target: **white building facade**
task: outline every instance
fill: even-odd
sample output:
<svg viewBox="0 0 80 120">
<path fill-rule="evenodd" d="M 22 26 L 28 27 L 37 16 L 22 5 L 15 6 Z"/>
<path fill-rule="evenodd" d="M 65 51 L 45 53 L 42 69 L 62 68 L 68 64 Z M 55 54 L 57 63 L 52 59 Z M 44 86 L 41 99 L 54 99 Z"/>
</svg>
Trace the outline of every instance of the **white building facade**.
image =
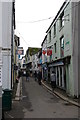
<svg viewBox="0 0 80 120">
<path fill-rule="evenodd" d="M 33 73 L 36 71 L 38 71 L 38 53 L 37 53 L 33 55 L 32 56 L 32 69 Z"/>
<path fill-rule="evenodd" d="M 2 57 L 2 88 L 4 89 L 8 88 L 6 89 L 11 89 L 12 84 L 11 81 L 11 73 L 12 75 L 11 70 L 11 65 L 12 67 L 11 63 L 11 59 L 14 59 L 12 58 L 11 58 L 14 51 L 13 50 L 14 32 L 14 27 L 15 29 L 14 22 L 14 2 L 1 2 L 0 4 L 2 4 L 2 42 L 0 42 L 1 43 L 3 44 L 0 44 L 1 45 Z"/>
<path fill-rule="evenodd" d="M 58 87 L 66 91 L 66 93 L 74 97 L 79 97 L 80 93 L 80 89 L 79 89 L 80 84 L 79 80 L 80 76 L 80 66 L 79 62 L 80 58 L 79 40 L 80 36 L 79 31 L 80 27 L 79 19 L 80 21 L 80 13 L 79 15 L 80 6 L 79 2 L 71 2 L 65 1 L 67 2 L 64 2 L 56 16 L 46 32 L 47 34 L 47 38 L 46 36 L 47 42 L 47 50 L 50 49 L 52 50 L 52 54 L 47 56 L 48 70 L 48 79 L 50 79 L 50 75 L 52 71 L 55 71 L 56 75 L 56 83 L 57 87 Z M 42 57 L 43 60 L 41 61 L 44 61 L 44 58 Z M 43 48 L 44 50 L 44 46 L 43 44 Z"/>
</svg>

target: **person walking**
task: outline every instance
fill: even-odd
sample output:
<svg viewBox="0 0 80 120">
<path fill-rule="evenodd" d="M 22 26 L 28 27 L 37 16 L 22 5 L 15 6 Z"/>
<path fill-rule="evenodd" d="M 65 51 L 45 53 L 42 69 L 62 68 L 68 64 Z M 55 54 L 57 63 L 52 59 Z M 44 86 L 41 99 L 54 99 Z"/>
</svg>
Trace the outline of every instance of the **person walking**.
<svg viewBox="0 0 80 120">
<path fill-rule="evenodd" d="M 35 82 L 37 79 L 37 74 L 36 70 L 34 74 L 35 78 Z"/>
<path fill-rule="evenodd" d="M 29 71 L 26 70 L 26 81 L 30 82 L 29 81 Z"/>
<path fill-rule="evenodd" d="M 40 70 L 38 74 L 38 81 L 39 85 L 41 85 L 42 75 L 42 71 Z"/>
<path fill-rule="evenodd" d="M 53 90 L 56 88 L 56 76 L 54 71 L 53 70 L 50 76 L 51 80 L 51 86 Z"/>
</svg>

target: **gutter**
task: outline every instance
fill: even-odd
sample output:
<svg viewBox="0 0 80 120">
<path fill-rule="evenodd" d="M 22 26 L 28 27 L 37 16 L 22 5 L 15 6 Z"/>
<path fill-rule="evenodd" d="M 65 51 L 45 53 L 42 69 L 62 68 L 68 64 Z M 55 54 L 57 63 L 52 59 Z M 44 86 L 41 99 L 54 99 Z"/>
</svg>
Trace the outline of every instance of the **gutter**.
<svg viewBox="0 0 80 120">
<path fill-rule="evenodd" d="M 57 96 L 62 99 L 78 107 L 80 107 L 80 104 L 79 103 L 69 99 L 70 98 L 66 97 L 63 95 L 54 90 L 55 91 L 51 91 L 53 90 L 42 81 L 42 85 L 48 89 L 50 93 L 51 92 L 53 95 Z"/>
</svg>

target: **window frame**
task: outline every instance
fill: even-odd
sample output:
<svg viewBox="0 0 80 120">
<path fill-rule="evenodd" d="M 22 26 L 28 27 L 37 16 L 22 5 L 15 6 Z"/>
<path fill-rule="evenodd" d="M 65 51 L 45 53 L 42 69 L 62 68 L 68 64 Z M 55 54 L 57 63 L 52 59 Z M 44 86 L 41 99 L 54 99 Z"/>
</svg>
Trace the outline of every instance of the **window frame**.
<svg viewBox="0 0 80 120">
<path fill-rule="evenodd" d="M 64 28 L 64 11 L 63 11 L 60 16 L 59 19 L 60 17 L 60 30 L 63 26 Z"/>
<path fill-rule="evenodd" d="M 55 54 L 57 51 L 56 43 L 54 43 Z"/>
<path fill-rule="evenodd" d="M 51 29 L 49 32 L 49 44 L 51 41 Z"/>
<path fill-rule="evenodd" d="M 60 56 L 61 58 L 64 57 L 64 35 L 62 35 L 62 37 L 60 39 Z M 63 51 L 63 55 L 62 53 Z"/>
<path fill-rule="evenodd" d="M 56 22 L 54 25 L 54 36 L 56 36 Z"/>
</svg>

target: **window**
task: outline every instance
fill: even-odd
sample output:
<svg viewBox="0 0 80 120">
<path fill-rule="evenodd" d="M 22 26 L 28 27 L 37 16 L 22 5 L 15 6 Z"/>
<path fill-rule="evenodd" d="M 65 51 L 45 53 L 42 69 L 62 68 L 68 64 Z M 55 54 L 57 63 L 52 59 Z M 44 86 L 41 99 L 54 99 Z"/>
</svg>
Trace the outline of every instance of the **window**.
<svg viewBox="0 0 80 120">
<path fill-rule="evenodd" d="M 56 34 L 56 22 L 54 25 L 54 37 Z"/>
<path fill-rule="evenodd" d="M 25 60 L 22 62 L 25 63 Z"/>
<path fill-rule="evenodd" d="M 49 32 L 49 42 L 51 42 L 51 29 Z"/>
<path fill-rule="evenodd" d="M 55 54 L 56 52 L 56 43 L 54 43 L 54 44 Z"/>
<path fill-rule="evenodd" d="M 64 25 L 64 12 L 62 12 L 62 14 L 60 16 L 60 27 L 61 29 Z"/>
<path fill-rule="evenodd" d="M 63 35 L 60 39 L 60 53 L 61 57 L 64 57 L 64 37 Z"/>
</svg>

